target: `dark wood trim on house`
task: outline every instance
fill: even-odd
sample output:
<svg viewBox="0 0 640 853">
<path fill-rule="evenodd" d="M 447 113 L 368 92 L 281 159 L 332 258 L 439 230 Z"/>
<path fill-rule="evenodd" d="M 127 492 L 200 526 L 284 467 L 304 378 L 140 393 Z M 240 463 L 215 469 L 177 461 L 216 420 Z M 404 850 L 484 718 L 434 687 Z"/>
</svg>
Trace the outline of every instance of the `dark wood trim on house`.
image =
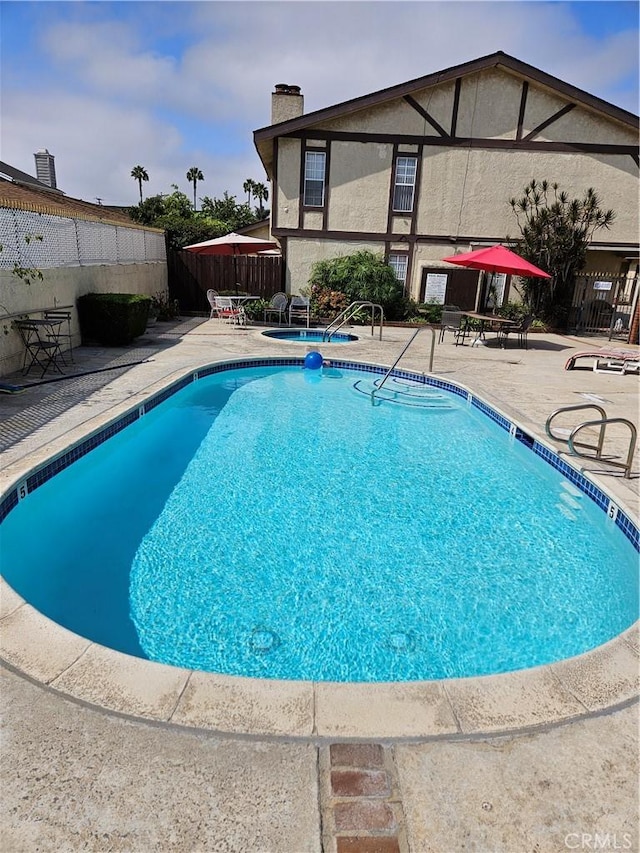
<svg viewBox="0 0 640 853">
<path fill-rule="evenodd" d="M 409 95 L 405 95 L 403 99 L 408 104 L 426 120 L 441 137 L 448 138 L 449 134 L 442 127 L 414 98 Z"/>
<path fill-rule="evenodd" d="M 523 138 L 523 142 L 529 142 L 543 130 L 563 116 L 570 112 L 577 106 L 574 102 L 566 105 L 544 121 Z"/>
<path fill-rule="evenodd" d="M 271 184 L 271 229 L 277 227 L 278 221 L 278 206 L 277 202 L 278 194 L 278 169 L 279 147 L 279 138 L 274 139 L 274 157 Z"/>
<path fill-rule="evenodd" d="M 450 147 L 466 147 L 478 149 L 495 149 L 537 151 L 551 151 L 563 153 L 572 153 L 576 152 L 613 155 L 636 155 L 639 147 L 632 145 L 568 142 L 550 142 L 468 137 L 450 137 L 407 135 L 379 133 L 368 133 L 315 130 L 313 136 L 317 139 L 324 139 L 332 141 L 345 141 L 377 143 Z M 297 132 L 286 134 L 286 138 L 300 138 L 307 134 Z"/>
<path fill-rule="evenodd" d="M 528 83 L 525 79 L 522 84 L 522 89 L 521 96 L 518 119 L 516 135 L 516 140 L 521 140 L 522 138 L 524 118 L 525 114 L 528 92 Z"/>
<path fill-rule="evenodd" d="M 327 138 L 325 146 L 310 145 L 308 140 L 309 135 L 305 134 L 301 139 L 301 154 L 299 188 L 299 217 L 298 215 L 299 228 L 304 229 L 304 214 L 307 212 L 322 213 L 322 229 L 324 230 L 327 224 L 329 197 L 329 189 L 331 140 Z M 325 165 L 324 184 L 323 203 L 322 207 L 318 206 L 304 205 L 304 195 L 305 187 L 304 182 L 306 158 L 306 152 L 325 153 Z M 311 138 L 318 139 L 324 139 L 324 137 L 314 134 Z"/>
<path fill-rule="evenodd" d="M 406 242 L 409 249 L 415 244 L 446 244 L 454 249 L 456 245 L 482 244 L 487 246 L 505 242 L 504 236 L 468 235 L 420 234 L 398 234 L 387 232 L 363 232 L 309 229 L 275 228 L 271 231 L 275 237 L 291 237 L 347 241 L 351 242 L 366 241 L 374 241 L 382 243 L 393 243 Z M 618 241 L 613 242 L 591 241 L 590 247 L 603 249 L 611 247 L 611 251 L 622 251 L 637 252 L 640 248 L 640 243 L 622 243 Z"/>
<path fill-rule="evenodd" d="M 422 145 L 418 145 L 418 151 L 414 153 L 412 152 L 399 151 L 399 145 L 394 145 L 391 168 L 391 177 L 389 189 L 387 228 L 390 234 L 392 231 L 392 221 L 394 217 L 401 217 L 410 218 L 410 234 L 416 234 L 420 184 L 423 156 L 423 149 Z M 396 165 L 398 157 L 416 157 L 416 173 L 413 197 L 413 205 L 411 211 L 402 212 L 393 210 L 393 202 L 395 191 L 395 183 Z"/>
<path fill-rule="evenodd" d="M 455 82 L 454 97 L 452 111 L 451 123 L 450 136 L 455 137 L 456 133 L 461 89 L 461 80 L 459 77 Z"/>
</svg>

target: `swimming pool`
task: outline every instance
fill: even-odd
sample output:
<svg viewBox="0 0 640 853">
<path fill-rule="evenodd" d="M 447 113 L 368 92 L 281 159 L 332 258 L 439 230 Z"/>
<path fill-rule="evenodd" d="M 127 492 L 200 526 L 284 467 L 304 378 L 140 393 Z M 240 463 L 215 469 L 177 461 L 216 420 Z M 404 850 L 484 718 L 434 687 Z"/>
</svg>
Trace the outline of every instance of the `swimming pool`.
<svg viewBox="0 0 640 853">
<path fill-rule="evenodd" d="M 607 521 L 597 504 L 534 456 L 529 438 L 499 421 L 500 415 L 447 382 L 428 389 L 401 373 L 378 407 L 369 403 L 374 371 L 351 371 L 335 362 L 333 369 L 310 372 L 282 364 L 277 369 L 248 367 L 187 381 L 180 394 L 165 393 L 131 416 L 133 424 L 36 489 L 9 514 L 0 529 L 5 577 L 28 601 L 73 631 L 123 651 L 192 668 L 266 677 L 347 681 L 412 680 L 505 671 L 577 654 L 614 636 L 634 621 L 637 600 L 634 551 L 618 519 Z M 389 457 L 389 477 L 380 466 L 381 457 Z M 480 465 L 488 457 L 489 475 Z"/>
<path fill-rule="evenodd" d="M 304 329 L 285 329 L 281 330 L 274 330 L 262 331 L 262 335 L 271 339 L 282 340 L 290 342 L 307 343 L 341 344 L 348 343 L 358 340 L 357 336 L 345 333 L 335 333 L 331 335 L 330 341 L 323 340 L 324 333 L 323 330 Z"/>
</svg>

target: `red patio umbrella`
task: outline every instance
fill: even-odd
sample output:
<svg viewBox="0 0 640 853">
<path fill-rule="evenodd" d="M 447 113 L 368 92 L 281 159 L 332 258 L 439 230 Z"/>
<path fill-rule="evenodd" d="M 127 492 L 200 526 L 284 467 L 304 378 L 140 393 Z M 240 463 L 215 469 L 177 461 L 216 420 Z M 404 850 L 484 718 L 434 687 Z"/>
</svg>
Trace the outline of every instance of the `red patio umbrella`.
<svg viewBox="0 0 640 853">
<path fill-rule="evenodd" d="M 214 255 L 229 255 L 234 257 L 234 278 L 237 279 L 237 255 L 254 254 L 266 250 L 279 248 L 275 242 L 247 236 L 232 232 L 227 235 L 187 246 L 183 249 L 199 254 Z M 234 286 L 237 293 L 237 280 Z"/>
<path fill-rule="evenodd" d="M 551 278 L 551 275 L 527 261 L 523 258 L 502 245 L 495 245 L 490 247 L 448 257 L 442 259 L 443 261 L 465 267 L 495 273 L 506 273 L 526 277 Z"/>
</svg>

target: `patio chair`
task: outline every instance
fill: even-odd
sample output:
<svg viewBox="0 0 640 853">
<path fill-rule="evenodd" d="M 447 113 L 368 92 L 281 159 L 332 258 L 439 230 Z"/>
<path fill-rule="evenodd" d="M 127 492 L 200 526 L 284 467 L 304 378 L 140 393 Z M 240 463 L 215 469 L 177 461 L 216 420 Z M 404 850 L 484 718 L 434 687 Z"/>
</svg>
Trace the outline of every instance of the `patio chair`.
<svg viewBox="0 0 640 853">
<path fill-rule="evenodd" d="M 527 349 L 527 339 L 528 331 L 533 321 L 533 315 L 525 315 L 519 325 L 502 326 L 498 329 L 497 336 L 501 343 L 506 346 L 508 335 L 511 334 L 518 335 L 518 347 Z"/>
<path fill-rule="evenodd" d="M 591 368 L 594 372 L 610 372 L 623 374 L 640 372 L 640 350 L 627 350 L 604 347 L 599 349 L 577 352 L 570 356 L 565 365 L 565 370 L 571 370 L 575 368 L 577 359 L 594 359 Z"/>
<path fill-rule="evenodd" d="M 55 324 L 51 327 L 51 331 L 49 337 L 56 340 L 61 343 L 60 356 L 62 361 L 66 364 L 67 354 L 70 361 L 74 362 L 72 345 L 71 322 L 71 311 L 55 310 L 46 310 L 43 315 L 45 320 L 57 321 L 61 321 L 60 325 Z M 65 349 L 62 349 L 63 342 L 69 346 Z M 62 331 L 64 323 L 66 326 L 66 331 Z"/>
<path fill-rule="evenodd" d="M 41 379 L 49 368 L 62 374 L 58 360 L 61 354 L 60 349 L 60 342 L 48 336 L 52 328 L 43 320 L 22 320 L 16 321 L 15 326 L 21 337 L 25 348 L 23 360 L 23 375 L 29 373 L 33 366 L 42 368 Z"/>
<path fill-rule="evenodd" d="M 272 296 L 268 306 L 264 310 L 264 322 L 266 322 L 269 315 L 278 315 L 278 324 L 281 325 L 284 317 L 286 320 L 286 315 L 288 300 L 286 293 L 282 292 L 277 292 Z"/>
<path fill-rule="evenodd" d="M 306 326 L 309 329 L 310 319 L 310 300 L 306 297 L 295 295 L 293 295 L 289 307 L 289 324 L 291 325 L 293 318 L 305 320 Z"/>
<path fill-rule="evenodd" d="M 441 325 L 439 339 L 439 343 L 443 342 L 446 331 L 452 331 L 454 334 L 456 345 L 459 343 L 459 338 L 462 337 L 463 342 L 467 331 L 467 326 L 464 314 L 460 311 L 455 311 L 443 310 L 441 321 Z"/>
<path fill-rule="evenodd" d="M 217 316 L 222 319 L 235 325 L 245 325 L 246 319 L 244 308 L 236 302 L 230 297 L 224 297 L 218 296 L 214 299 L 217 312 Z"/>
<path fill-rule="evenodd" d="M 218 297 L 218 292 L 212 289 L 208 289 L 206 295 L 211 308 L 210 315 L 210 319 L 214 318 L 219 316 L 218 307 L 216 301 Z"/>
</svg>

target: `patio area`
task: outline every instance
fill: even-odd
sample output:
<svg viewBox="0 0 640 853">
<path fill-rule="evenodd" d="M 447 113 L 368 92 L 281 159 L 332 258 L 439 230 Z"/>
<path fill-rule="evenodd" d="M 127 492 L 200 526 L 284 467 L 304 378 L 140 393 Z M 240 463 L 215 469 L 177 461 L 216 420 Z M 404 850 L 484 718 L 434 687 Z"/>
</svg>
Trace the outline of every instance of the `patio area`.
<svg viewBox="0 0 640 853">
<path fill-rule="evenodd" d="M 23 675 L 13 659 L 3 672 L 3 834 L 6 850 L 230 851 L 372 853 L 474 850 L 511 853 L 594 849 L 594 839 L 608 837 L 608 849 L 638 850 L 637 783 L 637 634 L 628 633 L 625 645 L 635 664 L 617 679 L 625 687 L 614 703 L 606 693 L 589 707 L 581 703 L 575 721 L 536 723 L 535 715 L 498 733 L 468 734 L 463 725 L 456 734 L 416 735 L 411 701 L 405 702 L 406 730 L 391 738 L 372 739 L 364 716 L 361 736 L 319 731 L 258 733 L 240 720 L 232 730 L 143 720 L 125 712 L 114 712 Z M 325 356 L 390 365 L 414 330 L 387 326 L 381 342 L 364 328 L 352 329 L 361 339 L 351 344 L 318 347 L 266 339 L 259 328 L 234 328 L 216 320 L 189 318 L 155 325 L 131 347 L 119 349 L 79 348 L 74 351 L 76 376 L 32 385 L 20 394 L 0 396 L 0 440 L 3 490 L 24 471 L 137 401 L 149 390 L 203 364 L 247 356 L 304 355 L 309 348 L 319 348 Z M 638 377 L 562 369 L 571 354 L 608 342 L 531 333 L 528 349 L 454 346 L 451 336 L 434 348 L 433 373 L 465 385 L 541 439 L 548 414 L 562 406 L 599 401 L 609 416 L 638 421 Z M 582 468 L 637 519 L 640 465 L 637 450 L 629 480 L 603 463 L 582 460 Z M 399 366 L 427 372 L 432 336 L 425 328 Z M 607 450 L 624 457 L 629 434 L 615 430 L 607 440 Z M 228 692 L 229 716 L 243 715 L 234 693 Z M 3 618 L 12 614 L 16 604 L 3 596 Z M 21 385 L 19 375 L 4 380 Z"/>
</svg>

